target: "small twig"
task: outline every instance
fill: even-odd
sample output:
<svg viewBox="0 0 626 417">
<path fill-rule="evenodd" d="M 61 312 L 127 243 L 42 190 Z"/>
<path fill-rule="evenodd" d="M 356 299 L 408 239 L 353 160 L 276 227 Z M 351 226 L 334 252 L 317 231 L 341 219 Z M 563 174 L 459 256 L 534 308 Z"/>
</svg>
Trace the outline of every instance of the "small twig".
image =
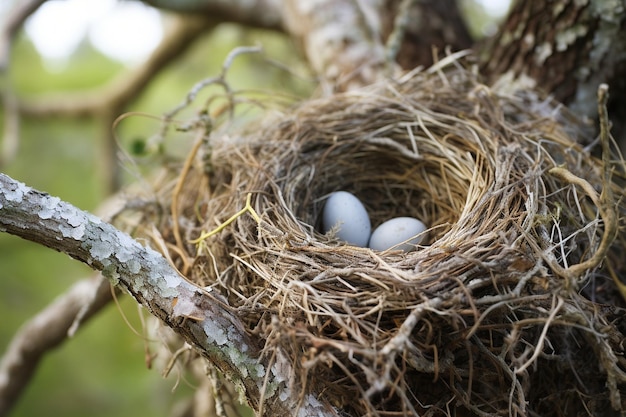
<svg viewBox="0 0 626 417">
<path fill-rule="evenodd" d="M 198 131 L 196 140 L 184 163 L 183 167 L 179 176 L 172 194 L 171 209 L 173 232 L 175 239 L 177 245 L 186 257 L 186 254 L 180 232 L 179 221 L 179 197 L 194 160 L 203 142 L 206 135 L 205 128 Z M 186 265 L 189 263 L 187 259 L 183 259 Z"/>
<path fill-rule="evenodd" d="M 213 230 L 209 232 L 205 232 L 201 234 L 201 236 L 189 242 L 192 243 L 197 244 L 218 233 L 228 226 L 230 224 L 239 217 L 248 211 L 258 224 L 260 224 L 261 220 L 259 216 L 254 209 L 251 204 L 251 193 L 247 193 L 246 202 L 244 208 L 239 211 L 232 216 L 219 226 Z"/>
<path fill-rule="evenodd" d="M 557 314 L 560 310 L 564 303 L 563 298 L 559 297 L 555 297 L 557 300 L 556 307 L 554 304 L 554 298 L 553 299 L 551 311 L 545 323 L 535 347 L 533 353 L 529 359 L 520 367 L 515 369 L 515 374 L 519 374 L 524 372 L 528 367 L 532 365 L 543 350 L 543 348 L 550 325 L 554 320 Z"/>
<path fill-rule="evenodd" d="M 502 373 L 510 378 L 511 384 L 511 388 L 509 394 L 509 415 L 517 415 L 512 412 L 512 407 L 516 406 L 516 405 L 522 408 L 522 415 L 526 415 L 525 408 L 527 402 L 525 398 L 524 388 L 523 388 L 522 383 L 511 369 L 508 363 L 504 359 L 502 354 L 496 355 L 482 342 L 480 338 L 474 335 L 472 338 L 472 342 L 478 349 L 495 363 L 499 365 L 498 368 Z M 481 411 L 476 409 L 471 404 L 466 404 L 475 410 L 472 410 L 478 412 Z M 517 393 L 517 404 L 513 401 L 516 391 Z"/>
<path fill-rule="evenodd" d="M 427 300 L 414 308 L 398 329 L 396 333 L 382 348 L 378 354 L 378 356 L 384 365 L 384 374 L 379 376 L 378 380 L 374 381 L 366 392 L 366 396 L 369 397 L 385 388 L 392 368 L 395 364 L 395 357 L 408 343 L 413 330 L 425 313 L 439 307 L 444 302 L 440 296 Z"/>
<path fill-rule="evenodd" d="M 551 261 L 551 266 L 557 274 L 572 280 L 600 264 L 604 259 L 618 232 L 618 217 L 615 207 L 615 203 L 612 191 L 610 160 L 610 144 L 609 121 L 606 106 L 608 95 L 608 87 L 605 83 L 598 88 L 598 104 L 600 123 L 600 140 L 602 148 L 602 162 L 603 166 L 602 191 L 600 196 L 588 181 L 575 175 L 565 168 L 561 167 L 555 167 L 549 170 L 549 173 L 569 183 L 580 187 L 587 195 L 598 209 L 604 224 L 604 232 L 597 250 L 590 258 L 583 262 L 564 268 Z"/>
<path fill-rule="evenodd" d="M 600 198 L 602 203 L 606 205 L 614 205 L 614 201 L 610 182 L 611 176 L 610 145 L 610 122 L 607 109 L 608 95 L 608 84 L 601 84 L 598 88 L 598 108 L 600 127 L 600 135 L 602 152 L 603 174 L 603 189 Z"/>
<path fill-rule="evenodd" d="M 187 94 L 183 101 L 163 116 L 165 122 L 162 129 L 162 136 L 165 136 L 165 133 L 173 117 L 177 115 L 181 111 L 189 106 L 196 98 L 199 93 L 207 87 L 214 84 L 221 86 L 224 90 L 229 98 L 231 105 L 230 107 L 231 117 L 234 110 L 233 103 L 234 102 L 232 89 L 226 81 L 226 76 L 235 58 L 243 54 L 262 53 L 263 49 L 257 45 L 253 47 L 238 47 L 229 53 L 225 60 L 221 70 L 220 75 L 202 80 L 195 84 Z"/>
<path fill-rule="evenodd" d="M 166 365 L 162 371 L 162 377 L 166 379 L 182 354 L 192 351 L 192 347 L 189 344 L 185 343 L 182 347 L 175 351 L 169 359 Z"/>
</svg>

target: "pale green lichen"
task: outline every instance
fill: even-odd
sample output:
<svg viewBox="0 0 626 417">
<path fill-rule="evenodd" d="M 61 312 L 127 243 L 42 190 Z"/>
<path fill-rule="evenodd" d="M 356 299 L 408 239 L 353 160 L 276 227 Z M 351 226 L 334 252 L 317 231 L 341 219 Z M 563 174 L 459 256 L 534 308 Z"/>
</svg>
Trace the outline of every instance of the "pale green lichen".
<svg viewBox="0 0 626 417">
<path fill-rule="evenodd" d="M 225 345 L 228 341 L 226 334 L 222 328 L 216 323 L 212 320 L 208 319 L 203 321 L 202 326 L 208 340 L 209 344 L 216 344 L 217 346 L 221 346 Z"/>
<path fill-rule="evenodd" d="M 574 25 L 558 33 L 555 38 L 556 46 L 556 50 L 560 52 L 566 51 L 568 47 L 574 44 L 578 38 L 582 37 L 587 33 L 588 29 L 585 25 Z"/>
<path fill-rule="evenodd" d="M 279 399 L 284 402 L 285 401 L 289 398 L 290 395 L 289 390 L 285 389 L 282 389 L 279 395 Z"/>
<path fill-rule="evenodd" d="M 126 263 L 127 266 L 129 270 L 132 274 L 138 274 L 141 270 L 141 264 L 137 260 L 133 258 L 134 259 L 129 259 Z"/>
<path fill-rule="evenodd" d="M 250 374 L 250 366 L 251 358 L 244 353 L 240 351 L 238 347 L 229 346 L 224 349 L 224 353 L 229 356 L 230 362 L 239 370 L 241 378 L 247 378 Z"/>
<path fill-rule="evenodd" d="M 257 363 L 255 366 L 255 375 L 258 377 L 264 377 L 266 372 L 265 371 L 265 367 L 261 364 Z"/>
<path fill-rule="evenodd" d="M 10 202 L 20 203 L 22 200 L 25 194 L 29 193 L 32 189 L 24 184 L 22 183 L 16 183 L 15 189 L 10 189 L 10 187 L 7 187 L 2 190 L 6 200 Z"/>
<path fill-rule="evenodd" d="M 56 209 L 60 202 L 60 198 L 56 197 L 49 196 L 43 199 L 41 206 L 41 208 L 37 214 L 42 220 L 46 220 L 51 218 L 55 213 Z"/>
<path fill-rule="evenodd" d="M 534 51 L 535 57 L 535 62 L 539 65 L 543 65 L 547 58 L 551 56 L 553 51 L 552 46 L 549 42 L 544 42 L 537 46 Z"/>
<path fill-rule="evenodd" d="M 163 263 L 151 263 L 149 259 L 148 264 L 154 266 L 149 269 L 146 276 L 140 273 L 139 272 L 133 280 L 144 289 L 148 283 L 147 289 L 151 290 L 146 296 L 152 299 L 153 293 L 158 294 L 160 298 L 170 299 L 179 295 L 178 286 L 182 283 L 182 278 L 178 277 L 170 266 L 166 262 L 168 261 L 162 260 Z"/>
<path fill-rule="evenodd" d="M 237 375 L 231 375 L 231 379 L 236 376 L 234 383 L 238 388 L 239 394 L 245 398 L 245 391 L 242 380 L 251 378 L 255 382 L 260 391 L 266 385 L 265 398 L 271 398 L 278 390 L 280 383 L 275 381 L 271 378 L 266 381 L 266 367 L 254 357 L 249 354 L 250 349 L 248 345 L 242 342 L 242 337 L 234 326 L 226 328 L 210 318 L 208 318 L 200 324 L 205 335 L 208 347 L 207 350 L 226 358 L 229 362 L 237 371 Z"/>
<path fill-rule="evenodd" d="M 63 225 L 59 225 L 59 230 L 64 238 L 71 238 L 75 240 L 81 240 L 85 233 L 85 223 L 79 223 L 75 226 L 71 224 L 67 227 Z"/>
<path fill-rule="evenodd" d="M 97 261 L 102 262 L 107 259 L 112 255 L 115 250 L 115 247 L 112 242 L 104 237 L 100 239 L 93 239 L 91 242 L 91 246 L 89 250 L 91 257 Z"/>
<path fill-rule="evenodd" d="M 312 417 L 316 415 L 322 417 L 327 415 L 324 410 L 324 406 L 319 402 L 315 396 L 309 394 L 305 396 L 303 402 L 303 406 L 298 411 L 298 417 Z M 311 414 L 311 412 L 314 412 L 317 411 L 317 414 Z"/>
<path fill-rule="evenodd" d="M 115 266 L 110 261 L 106 259 L 102 261 L 103 264 L 102 275 L 108 278 L 113 286 L 118 286 L 120 279 L 120 275 Z"/>
<path fill-rule="evenodd" d="M 593 15 L 598 17 L 605 21 L 617 24 L 622 18 L 624 10 L 624 4 L 622 0 L 597 0 L 591 2 L 590 7 Z"/>
</svg>

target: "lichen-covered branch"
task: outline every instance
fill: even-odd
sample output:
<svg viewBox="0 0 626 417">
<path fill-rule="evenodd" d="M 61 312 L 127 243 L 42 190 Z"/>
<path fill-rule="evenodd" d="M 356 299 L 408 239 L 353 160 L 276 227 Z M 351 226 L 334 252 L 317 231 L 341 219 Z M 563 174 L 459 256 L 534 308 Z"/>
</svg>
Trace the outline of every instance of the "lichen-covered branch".
<svg viewBox="0 0 626 417">
<path fill-rule="evenodd" d="M 56 348 L 71 337 L 91 319 L 95 316 L 113 300 L 113 293 L 119 293 L 119 289 L 112 289 L 109 280 L 97 273 L 97 276 L 79 281 L 73 285 L 64 293 L 38 313 L 27 321 L 13 337 L 0 361 L 0 416 L 6 415 L 17 402 L 35 374 L 39 364 L 48 352 Z M 113 197 L 102 204 L 98 210 L 107 221 L 117 215 L 123 204 L 119 197 Z"/>
<path fill-rule="evenodd" d="M 157 251 L 142 246 L 128 235 L 96 217 L 45 193 L 35 190 L 0 173 L 0 230 L 43 245 L 64 253 L 100 271 L 114 283 L 129 292 L 136 300 L 180 335 L 239 387 L 251 407 L 259 411 L 261 407 L 266 415 L 335 415 L 334 409 L 308 394 L 300 402 L 300 393 L 291 391 L 288 385 L 291 366 L 281 355 L 275 355 L 276 362 L 271 364 L 259 359 L 261 346 L 245 331 L 236 314 L 219 295 L 187 282 Z"/>
</svg>

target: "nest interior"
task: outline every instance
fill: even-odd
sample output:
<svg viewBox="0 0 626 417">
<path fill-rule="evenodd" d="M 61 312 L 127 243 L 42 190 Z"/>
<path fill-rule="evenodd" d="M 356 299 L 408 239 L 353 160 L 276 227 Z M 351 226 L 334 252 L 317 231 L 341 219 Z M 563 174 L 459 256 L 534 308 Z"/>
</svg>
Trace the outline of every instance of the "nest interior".
<svg viewBox="0 0 626 417">
<path fill-rule="evenodd" d="M 619 415 L 626 412 L 625 310 L 615 281 L 624 276 L 624 238 L 618 233 L 625 209 L 620 199 L 623 164 L 592 156 L 579 144 L 585 132 L 558 104 L 529 91 L 508 94 L 482 84 L 476 75 L 454 61 L 361 90 L 307 102 L 269 118 L 245 134 L 213 134 L 197 164 L 178 181 L 184 184 L 180 193 L 163 196 L 167 209 L 175 197 L 177 233 L 169 216 L 157 225 L 163 237 L 178 248 L 169 254 L 191 281 L 211 287 L 223 294 L 267 353 L 279 351 L 290 359 L 295 371 L 291 383 L 303 392 L 313 392 L 349 415 L 518 415 L 522 416 Z M 326 197 L 337 189 L 352 192 L 363 201 L 375 226 L 395 216 L 413 216 L 429 225 L 428 238 L 416 252 L 378 251 L 343 244 L 331 233 L 320 233 L 319 222 Z M 190 244 L 196 238 L 219 228 L 219 232 Z M 181 252 L 187 253 L 193 262 L 182 262 Z"/>
</svg>

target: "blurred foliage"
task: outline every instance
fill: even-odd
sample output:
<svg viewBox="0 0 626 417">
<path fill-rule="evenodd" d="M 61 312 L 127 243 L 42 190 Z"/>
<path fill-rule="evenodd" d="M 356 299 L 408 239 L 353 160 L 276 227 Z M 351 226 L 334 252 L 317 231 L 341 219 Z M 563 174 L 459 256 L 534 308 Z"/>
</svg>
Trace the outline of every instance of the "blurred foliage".
<svg viewBox="0 0 626 417">
<path fill-rule="evenodd" d="M 38 53 L 31 42 L 24 36 L 20 36 L 15 46 L 11 61 L 10 76 L 12 87 L 23 97 L 40 97 L 47 93 L 61 93 L 84 90 L 103 84 L 125 69 L 123 64 L 112 60 L 101 54 L 93 48 L 89 42 L 83 40 L 68 62 L 46 62 Z"/>
<path fill-rule="evenodd" d="M 148 370 L 144 360 L 144 341 L 127 326 L 122 317 L 122 311 L 140 333 L 142 328 L 135 301 L 122 296 L 122 310 L 112 305 L 88 323 L 74 338 L 46 357 L 32 382 L 10 415 L 17 417 L 38 415 L 59 416 L 170 416 L 173 407 L 192 391 L 184 382 L 171 392 L 176 383 L 175 374 L 164 381 L 159 370 Z M 20 120 L 20 141 L 17 157 L 1 166 L 3 172 L 33 187 L 57 196 L 83 209 L 94 212 L 106 196 L 99 159 L 101 126 L 92 119 L 24 118 Z M 289 41 L 281 35 L 260 31 L 243 31 L 232 25 L 221 25 L 198 41 L 184 57 L 166 67 L 127 110 L 154 116 L 129 115 L 116 129 L 119 144 L 127 153 L 146 157 L 152 151 L 145 144 L 160 128 L 159 116 L 177 106 L 196 82 L 219 74 L 224 58 L 238 45 L 263 45 L 266 55 L 303 74 L 307 72 Z M 5 351 L 13 335 L 21 325 L 60 295 L 73 283 L 92 274 L 88 268 L 64 255 L 5 234 L 0 234 L 0 350 L 0 354 Z M 129 69 L 94 50 L 88 42 L 84 42 L 67 63 L 44 62 L 28 39 L 22 34 L 14 46 L 10 70 L 2 84 L 9 85 L 19 98 L 33 99 L 62 92 L 86 91 L 105 84 Z M 258 56 L 243 56 L 236 59 L 226 78 L 235 89 L 262 88 L 302 97 L 310 95 L 313 82 L 299 80 Z M 169 146 L 183 156 L 191 134 L 176 134 L 166 140 L 174 142 Z M 127 159 L 119 167 L 129 173 L 126 180 L 133 181 L 140 172 L 146 172 L 145 166 L 139 169 Z M 198 106 L 195 102 L 181 118 L 190 117 Z M 138 158 L 139 163 L 150 167 L 149 159 Z M 4 114 L 0 114 L 0 129 L 4 129 Z M 203 98 L 215 93 L 216 89 L 208 89 Z"/>
</svg>

